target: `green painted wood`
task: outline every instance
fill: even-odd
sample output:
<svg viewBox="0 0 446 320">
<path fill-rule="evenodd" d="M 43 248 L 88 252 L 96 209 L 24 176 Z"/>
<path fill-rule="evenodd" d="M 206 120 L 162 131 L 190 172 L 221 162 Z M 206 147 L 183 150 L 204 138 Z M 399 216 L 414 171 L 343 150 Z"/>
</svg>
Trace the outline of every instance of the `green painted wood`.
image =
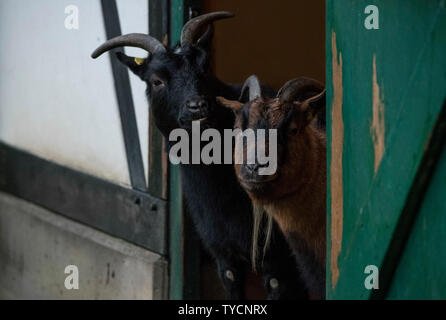
<svg viewBox="0 0 446 320">
<path fill-rule="evenodd" d="M 183 265 L 183 217 L 182 196 L 179 165 L 170 165 L 170 175 L 169 212 L 170 224 L 169 228 L 170 234 L 169 240 L 170 264 L 170 299 L 178 300 L 183 298 Z M 170 15 L 170 43 L 173 44 L 179 41 L 181 29 L 183 24 L 183 18 L 182 14 L 183 10 L 183 0 L 171 0 Z"/>
<path fill-rule="evenodd" d="M 183 26 L 184 22 L 184 0 L 171 0 L 171 18 L 170 23 L 171 33 L 171 44 L 174 45 L 178 43 L 180 39 L 181 34 L 181 30 Z"/>
<path fill-rule="evenodd" d="M 170 299 L 198 299 L 200 295 L 200 243 L 189 215 L 185 214 L 183 202 L 180 171 L 178 165 L 170 165 L 170 180 L 169 197 L 170 221 L 169 225 L 170 233 L 169 241 L 170 259 Z M 198 8 L 201 2 L 196 0 L 170 0 L 170 44 L 175 45 L 179 42 L 182 28 L 188 16 L 189 8 Z"/>
<path fill-rule="evenodd" d="M 183 214 L 181 188 L 179 167 L 171 165 L 170 170 L 169 216 L 169 256 L 170 278 L 170 299 L 178 300 L 183 298 L 183 220 Z"/>
<path fill-rule="evenodd" d="M 328 164 L 327 299 L 366 299 L 370 297 L 371 291 L 364 288 L 364 268 L 368 265 L 381 266 L 403 209 L 424 153 L 425 148 L 446 95 L 446 10 L 444 1 L 397 1 L 327 0 L 327 120 Z M 342 117 L 343 121 L 342 183 L 337 186 L 342 192 L 343 205 L 342 216 L 342 228 L 337 228 L 332 233 L 332 203 L 339 203 L 339 199 L 332 199 L 331 181 L 332 147 L 332 130 L 336 128 L 332 118 L 334 95 L 333 78 L 340 75 L 333 71 L 333 53 L 336 64 L 340 64 L 342 56 Z M 375 174 L 375 155 L 373 135 L 373 61 L 376 62 L 376 84 L 379 88 L 379 99 L 383 106 L 385 151 Z M 364 25 L 364 7 L 373 3 L 379 8 L 380 30 L 365 30 Z M 334 243 L 335 235 L 342 238 L 339 254 L 332 262 Z M 396 277 L 403 277 L 402 272 L 406 267 L 402 264 L 412 247 L 408 246 L 398 267 Z M 396 288 L 403 285 L 393 280 L 389 297 L 397 298 L 400 292 Z M 431 278 L 424 286 L 424 290 L 429 291 L 435 279 Z M 420 268 L 428 262 L 414 260 L 410 262 Z M 423 284 L 408 286 L 412 294 Z M 446 189 L 437 185 L 432 192 L 437 194 Z M 339 271 L 339 278 L 335 277 L 335 265 Z M 417 230 L 415 225 L 413 232 L 415 239 Z M 423 210 L 419 219 L 423 219 Z"/>
<path fill-rule="evenodd" d="M 149 151 L 148 190 L 149 193 L 163 199 L 167 199 L 167 190 L 168 180 L 167 182 L 168 170 L 167 157 L 164 150 L 164 139 L 161 133 L 157 128 L 155 124 L 152 109 L 149 107 Z M 169 13 L 165 0 L 149 0 L 149 34 L 161 41 L 167 37 L 168 33 L 168 27 L 166 21 Z"/>
<path fill-rule="evenodd" d="M 435 174 L 436 169 L 439 164 L 442 152 L 446 144 L 446 99 L 442 109 L 438 116 L 434 127 L 430 134 L 428 141 L 424 149 L 423 158 L 420 164 L 407 196 L 405 204 L 393 233 L 392 238 L 388 246 L 384 261 L 380 269 L 379 279 L 380 281 L 379 290 L 372 290 L 371 299 L 384 299 L 387 295 L 397 268 L 405 268 L 405 266 L 400 264 L 400 260 L 406 248 L 406 244 L 412 233 L 416 231 L 412 229 L 425 200 L 426 193 Z M 429 287 L 429 280 L 425 280 L 426 286 Z M 441 191 L 445 190 L 442 187 Z"/>
<path fill-rule="evenodd" d="M 444 197 L 446 189 L 446 150 L 445 148 L 436 171 L 426 195 L 418 217 L 413 228 L 413 232 L 407 242 L 405 250 L 395 274 L 387 298 L 390 299 L 445 299 L 446 297 L 446 224 L 446 201 L 444 201 Z"/>
</svg>

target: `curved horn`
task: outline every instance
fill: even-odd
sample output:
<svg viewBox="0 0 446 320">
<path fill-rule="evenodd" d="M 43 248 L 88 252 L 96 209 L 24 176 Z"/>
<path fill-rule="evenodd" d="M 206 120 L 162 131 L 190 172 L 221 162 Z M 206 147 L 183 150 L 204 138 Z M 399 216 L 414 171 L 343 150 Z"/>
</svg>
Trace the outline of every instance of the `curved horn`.
<svg viewBox="0 0 446 320">
<path fill-rule="evenodd" d="M 290 102 L 295 100 L 298 98 L 304 99 L 309 98 L 308 94 L 320 93 L 324 89 L 324 85 L 318 81 L 310 78 L 302 77 L 298 77 L 300 78 L 293 79 L 289 81 L 279 90 L 277 94 L 277 98 L 279 98 L 280 102 Z"/>
<path fill-rule="evenodd" d="M 91 57 L 96 58 L 103 54 L 103 53 L 115 48 L 120 47 L 126 46 L 133 47 L 137 47 L 145 50 L 151 53 L 162 51 L 166 50 L 162 43 L 155 38 L 145 34 L 137 33 L 128 34 L 116 37 L 107 41 L 100 46 L 92 53 Z"/>
<path fill-rule="evenodd" d="M 251 101 L 257 98 L 261 97 L 261 88 L 259 80 L 257 76 L 255 75 L 251 75 L 245 82 L 242 88 L 240 98 L 239 100 L 241 100 L 247 88 L 249 91 L 249 101 Z"/>
<path fill-rule="evenodd" d="M 214 12 L 198 16 L 188 21 L 184 26 L 182 30 L 181 37 L 181 46 L 189 45 L 194 43 L 202 26 L 212 23 L 214 21 L 227 18 L 230 18 L 234 16 L 234 14 L 230 12 L 226 11 L 217 11 L 219 12 Z"/>
<path fill-rule="evenodd" d="M 198 38 L 197 43 L 209 43 L 214 33 L 214 28 L 212 24 L 209 24 L 205 32 Z"/>
</svg>

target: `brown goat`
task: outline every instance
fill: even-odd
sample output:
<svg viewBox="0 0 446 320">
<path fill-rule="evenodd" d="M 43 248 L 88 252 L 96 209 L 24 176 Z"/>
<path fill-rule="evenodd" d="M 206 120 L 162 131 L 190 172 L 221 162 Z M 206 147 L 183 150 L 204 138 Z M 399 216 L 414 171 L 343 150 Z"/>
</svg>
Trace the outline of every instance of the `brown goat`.
<svg viewBox="0 0 446 320">
<path fill-rule="evenodd" d="M 260 175 L 259 170 L 263 165 L 256 160 L 254 164 L 249 164 L 245 161 L 241 164 L 235 164 L 236 173 L 240 183 L 252 199 L 254 206 L 262 208 L 275 219 L 288 240 L 309 290 L 314 295 L 320 298 L 325 298 L 326 201 L 326 138 L 325 131 L 317 126 L 317 114 L 325 114 L 325 93 L 324 86 L 315 80 L 302 77 L 287 82 L 278 93 L 276 98 L 262 98 L 258 78 L 252 75 L 245 83 L 244 90 L 249 89 L 249 102 L 244 104 L 219 97 L 217 99 L 221 104 L 232 109 L 236 113 L 235 127 L 242 130 L 253 129 L 256 135 L 259 129 L 275 129 L 277 133 L 277 170 L 271 175 Z M 268 152 L 268 132 L 264 146 L 258 144 L 253 148 L 246 146 L 243 150 L 244 156 L 253 149 L 264 148 Z"/>
</svg>

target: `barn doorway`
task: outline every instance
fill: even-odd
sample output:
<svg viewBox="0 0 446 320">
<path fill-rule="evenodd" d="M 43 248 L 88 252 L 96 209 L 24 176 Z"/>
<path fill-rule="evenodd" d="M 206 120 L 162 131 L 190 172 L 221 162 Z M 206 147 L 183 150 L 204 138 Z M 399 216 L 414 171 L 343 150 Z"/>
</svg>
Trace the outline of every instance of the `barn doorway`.
<svg viewBox="0 0 446 320">
<path fill-rule="evenodd" d="M 224 10 L 233 12 L 236 17 L 214 24 L 215 30 L 213 44 L 213 67 L 218 79 L 230 83 L 242 83 L 252 74 L 256 74 L 262 82 L 267 84 L 278 90 L 286 81 L 299 76 L 307 76 L 325 83 L 325 1 L 321 0 L 308 2 L 288 0 L 278 1 L 271 1 L 203 0 L 201 13 L 205 13 Z M 217 278 L 216 267 L 212 260 L 203 252 L 201 256 L 201 274 L 200 299 L 214 299 L 223 297 L 223 291 Z M 247 278 L 246 293 L 248 299 L 263 299 L 265 295 L 261 279 L 253 274 Z"/>
</svg>

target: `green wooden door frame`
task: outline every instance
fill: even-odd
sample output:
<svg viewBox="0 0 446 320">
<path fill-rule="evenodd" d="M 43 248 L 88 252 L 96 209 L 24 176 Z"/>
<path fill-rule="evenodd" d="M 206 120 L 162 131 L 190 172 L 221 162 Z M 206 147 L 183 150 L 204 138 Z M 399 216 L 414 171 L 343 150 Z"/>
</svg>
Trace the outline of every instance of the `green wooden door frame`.
<svg viewBox="0 0 446 320">
<path fill-rule="evenodd" d="M 444 116 L 443 105 L 446 94 L 446 41 L 446 9 L 442 0 L 431 1 L 339 0 L 328 0 L 326 8 L 327 115 L 328 176 L 327 221 L 327 299 L 356 299 L 385 298 L 391 286 L 410 286 L 412 283 L 394 283 L 393 277 L 413 225 L 429 184 L 430 176 L 434 174 L 436 161 L 440 156 L 444 140 Z M 374 265 L 380 268 L 380 289 L 375 291 L 366 289 L 364 283 L 366 275 L 363 271 L 367 265 Z M 370 3 L 379 7 L 379 30 L 368 30 L 364 27 L 365 9 Z M 426 274 L 427 287 L 436 279 Z M 416 272 L 421 272 L 423 262 L 419 260 Z M 446 297 L 445 288 L 435 296 Z"/>
<path fill-rule="evenodd" d="M 200 296 L 200 244 L 189 216 L 185 214 L 182 195 L 180 170 L 178 165 L 170 165 L 169 212 L 169 230 L 170 234 L 169 238 L 170 278 L 170 299 L 198 299 Z M 171 0 L 169 9 L 170 13 L 170 36 L 169 45 L 175 45 L 179 42 L 182 28 L 184 24 L 187 20 L 190 12 L 198 10 L 201 6 L 201 0 Z"/>
<path fill-rule="evenodd" d="M 152 111 L 150 108 L 149 123 L 149 191 L 163 198 L 168 198 L 168 249 L 169 271 L 169 299 L 181 299 L 184 297 L 183 290 L 184 283 L 183 278 L 184 260 L 183 262 L 183 244 L 184 240 L 182 195 L 179 168 L 168 163 L 165 147 L 166 143 L 165 139 L 157 128 L 154 121 Z M 176 15 L 171 18 L 171 4 L 175 1 L 155 0 L 149 0 L 149 34 L 169 45 L 174 42 L 178 33 L 178 28 L 175 23 L 171 28 L 170 21 L 175 21 L 178 25 L 182 25 L 182 16 L 180 21 Z M 172 42 L 170 30 L 175 37 Z"/>
<path fill-rule="evenodd" d="M 152 109 L 149 107 L 149 153 L 148 157 L 149 161 L 148 180 L 148 189 L 149 193 L 166 200 L 168 196 L 168 158 L 165 149 L 165 144 L 166 142 L 161 133 L 157 128 L 155 124 Z M 149 0 L 149 34 L 161 41 L 168 35 L 168 1 L 156 0 Z"/>
</svg>

